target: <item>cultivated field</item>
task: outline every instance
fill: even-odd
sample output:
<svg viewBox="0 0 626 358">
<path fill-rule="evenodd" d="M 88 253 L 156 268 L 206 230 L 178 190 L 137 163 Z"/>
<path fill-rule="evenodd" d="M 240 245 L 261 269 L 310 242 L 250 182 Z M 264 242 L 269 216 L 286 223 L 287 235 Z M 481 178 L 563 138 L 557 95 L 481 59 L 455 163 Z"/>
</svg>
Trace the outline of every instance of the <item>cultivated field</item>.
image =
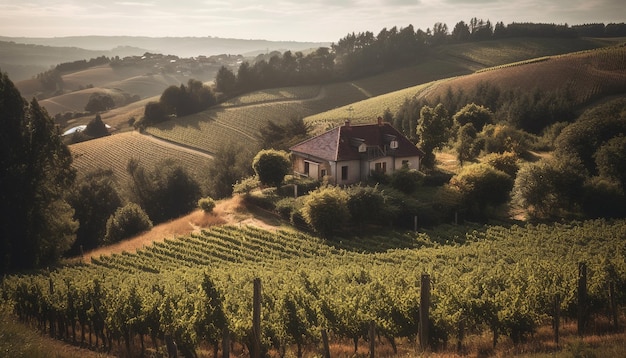
<svg viewBox="0 0 626 358">
<path fill-rule="evenodd" d="M 77 328 L 56 332 L 67 339 L 99 347 L 105 345 L 122 355 L 128 349 L 137 356 L 143 347 L 152 350 L 164 346 L 163 335 L 170 331 L 180 348 L 204 348 L 221 341 L 221 331 L 227 324 L 239 355 L 242 344 L 250 344 L 253 279 L 260 278 L 262 285 L 261 332 L 264 344 L 275 353 L 285 351 L 295 355 L 298 342 L 310 356 L 320 353 L 320 331 L 326 328 L 334 343 L 343 344 L 342 356 L 350 356 L 352 349 L 365 354 L 367 329 L 373 321 L 380 337 L 375 344 L 380 356 L 393 356 L 393 346 L 403 355 L 416 356 L 419 352 L 414 341 L 406 340 L 417 332 L 422 275 L 426 273 L 431 284 L 429 311 L 434 349 L 452 354 L 459 348 L 471 356 L 487 352 L 504 356 L 521 353 L 552 352 L 556 349 L 547 331 L 542 341 L 524 341 L 536 327 L 547 326 L 555 315 L 569 319 L 576 317 L 579 262 L 584 262 L 588 268 L 587 294 L 594 309 L 592 328 L 605 320 L 609 300 L 605 289 L 612 278 L 622 286 L 626 275 L 626 263 L 623 253 L 626 222 L 597 220 L 565 224 L 510 226 L 450 226 L 420 233 L 385 232 L 384 236 L 371 235 L 334 242 L 291 230 L 268 231 L 250 226 L 214 226 L 196 233 L 156 243 L 134 253 L 126 252 L 92 259 L 90 265 L 80 264 L 29 277 L 8 277 L 1 286 L 5 294 L 15 299 L 15 310 L 24 320 L 54 319 Z M 212 310 L 221 306 L 223 317 Z M 558 299 L 559 311 L 555 311 L 554 298 Z M 92 331 L 98 338 L 88 339 Z"/>
<path fill-rule="evenodd" d="M 138 159 L 146 169 L 152 170 L 156 164 L 166 159 L 175 159 L 177 163 L 185 167 L 192 176 L 201 182 L 201 178 L 205 175 L 205 171 L 212 159 L 211 155 L 188 149 L 146 136 L 133 131 L 75 144 L 69 146 L 73 157 L 73 165 L 77 170 L 79 174 L 84 174 L 97 169 L 112 169 L 115 176 L 121 187 L 127 187 L 130 178 L 126 170 L 127 164 L 131 158 Z"/>
</svg>

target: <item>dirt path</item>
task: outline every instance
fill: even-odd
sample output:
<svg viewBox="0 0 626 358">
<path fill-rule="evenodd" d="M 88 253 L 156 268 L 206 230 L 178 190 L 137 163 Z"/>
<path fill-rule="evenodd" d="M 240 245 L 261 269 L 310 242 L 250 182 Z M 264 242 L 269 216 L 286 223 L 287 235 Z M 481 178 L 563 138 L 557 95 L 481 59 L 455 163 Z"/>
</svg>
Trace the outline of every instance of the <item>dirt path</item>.
<svg viewBox="0 0 626 358">
<path fill-rule="evenodd" d="M 135 237 L 109 246 L 98 248 L 92 251 L 85 253 L 82 257 L 82 262 L 90 262 L 92 257 L 98 257 L 102 255 L 110 255 L 115 253 L 132 252 L 160 241 L 186 235 L 195 232 L 199 232 L 204 228 L 216 225 L 223 225 L 227 224 L 238 225 L 250 225 L 270 230 L 275 230 L 279 224 L 274 222 L 257 217 L 248 210 L 243 203 L 241 198 L 237 196 L 232 198 L 222 200 L 217 202 L 213 213 L 208 214 L 199 209 L 187 215 L 171 221 L 157 225 L 151 230 Z"/>
</svg>

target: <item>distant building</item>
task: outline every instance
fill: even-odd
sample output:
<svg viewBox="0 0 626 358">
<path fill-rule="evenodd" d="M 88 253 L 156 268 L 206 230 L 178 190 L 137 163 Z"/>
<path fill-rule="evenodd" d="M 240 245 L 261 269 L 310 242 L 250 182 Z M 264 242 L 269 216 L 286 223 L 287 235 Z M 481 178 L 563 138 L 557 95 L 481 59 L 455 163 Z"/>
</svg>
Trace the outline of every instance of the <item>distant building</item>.
<svg viewBox="0 0 626 358">
<path fill-rule="evenodd" d="M 373 171 L 377 171 L 387 174 L 391 174 L 404 166 L 413 169 L 419 170 L 424 153 L 398 131 L 379 117 L 377 124 L 357 125 L 352 125 L 348 120 L 345 124 L 302 142 L 290 148 L 293 160 L 293 170 L 296 175 L 318 179 L 328 177 L 328 182 L 340 185 L 345 185 L 367 180 Z"/>
</svg>

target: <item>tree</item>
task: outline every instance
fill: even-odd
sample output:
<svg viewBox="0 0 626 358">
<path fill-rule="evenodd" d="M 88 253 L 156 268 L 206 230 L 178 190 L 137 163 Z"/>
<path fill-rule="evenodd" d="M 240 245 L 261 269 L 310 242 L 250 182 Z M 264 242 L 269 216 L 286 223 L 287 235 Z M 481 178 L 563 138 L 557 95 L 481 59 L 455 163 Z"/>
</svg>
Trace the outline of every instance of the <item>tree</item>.
<svg viewBox="0 0 626 358">
<path fill-rule="evenodd" d="M 425 167 L 431 168 L 435 165 L 434 149 L 442 149 L 447 142 L 450 136 L 451 120 L 446 109 L 442 104 L 438 104 L 435 108 L 425 105 L 420 111 L 420 116 L 421 120 L 417 127 L 417 134 L 419 138 L 419 146 L 426 153 L 422 162 Z"/>
<path fill-rule="evenodd" d="M 457 142 L 456 144 L 457 158 L 462 166 L 464 162 L 474 160 L 480 153 L 481 148 L 476 144 L 477 135 L 477 131 L 472 123 L 466 123 L 459 128 L 457 136 Z"/>
<path fill-rule="evenodd" d="M 452 37 L 455 41 L 462 42 L 468 41 L 470 39 L 470 35 L 469 26 L 463 21 L 459 21 L 455 26 L 452 32 Z"/>
<path fill-rule="evenodd" d="M 252 166 L 260 181 L 264 185 L 278 187 L 283 182 L 284 178 L 291 170 L 291 163 L 288 152 L 270 149 L 269 149 L 259 151 L 252 161 Z"/>
<path fill-rule="evenodd" d="M 97 114 L 94 119 L 89 122 L 86 126 L 82 133 L 93 138 L 97 138 L 109 135 L 108 130 L 102 120 L 100 114 Z"/>
<path fill-rule="evenodd" d="M 76 174 L 71 166 L 72 156 L 66 145 L 62 143 L 59 131 L 45 110 L 41 108 L 35 98 L 28 104 L 6 74 L 0 74 L 0 111 L 4 128 L 0 132 L 0 213 L 0 272 L 39 267 L 54 263 L 71 245 L 75 238 L 77 223 L 72 219 L 73 210 L 63 199 L 65 192 L 71 185 Z"/>
<path fill-rule="evenodd" d="M 85 249 L 92 249 L 97 247 L 104 243 L 104 238 L 106 231 L 106 224 L 109 218 L 118 208 L 122 206 L 122 199 L 118 192 L 112 170 L 99 169 L 88 173 L 84 177 L 79 178 L 69 193 L 67 198 L 68 202 L 74 209 L 74 219 L 78 221 L 79 225 L 76 236 L 76 240 L 73 246 L 73 252 L 78 253 L 81 246 Z"/>
<path fill-rule="evenodd" d="M 103 241 L 108 244 L 114 243 L 141 233 L 150 229 L 153 225 L 147 214 L 143 210 L 140 206 L 134 203 L 130 203 L 117 209 L 114 214 L 109 217 L 106 224 L 106 233 Z"/>
<path fill-rule="evenodd" d="M 325 187 L 321 187 L 310 193 L 306 198 L 303 204 L 302 214 L 306 222 L 317 232 L 327 238 L 332 238 L 337 230 L 341 228 L 350 218 L 350 213 L 347 205 L 348 201 L 348 194 L 339 187 L 329 186 Z"/>
<path fill-rule="evenodd" d="M 106 111 L 115 107 L 115 103 L 111 95 L 104 93 L 96 93 L 91 94 L 85 107 L 85 111 L 92 113 L 101 112 Z"/>
<path fill-rule="evenodd" d="M 624 190 L 626 190 L 626 137 L 622 134 L 609 140 L 597 150 L 594 156 L 597 168 L 600 176 L 614 180 L 619 183 Z"/>
<path fill-rule="evenodd" d="M 412 194 L 422 183 L 424 178 L 424 174 L 414 169 L 409 169 L 407 165 L 394 172 L 391 176 L 390 183 L 393 188 L 402 192 L 406 194 Z"/>
<path fill-rule="evenodd" d="M 478 105 L 474 103 L 470 103 L 465 106 L 456 113 L 453 117 L 454 123 L 459 127 L 461 127 L 468 123 L 472 123 L 477 132 L 480 132 L 486 124 L 489 124 L 493 122 L 493 113 L 487 108 L 483 106 Z"/>
<path fill-rule="evenodd" d="M 508 200 L 513 184 L 513 180 L 509 175 L 486 164 L 475 164 L 464 167 L 459 173 L 452 177 L 449 183 L 449 187 L 460 193 L 461 204 L 473 215 L 480 219 L 484 219 L 486 215 L 486 208 L 489 206 L 495 206 L 503 204 Z"/>
<path fill-rule="evenodd" d="M 526 208 L 530 217 L 541 218 L 548 218 L 574 212 L 582 199 L 583 193 L 583 186 L 588 175 L 581 161 L 575 157 L 558 157 L 547 159 L 521 167 L 517 174 L 512 193 L 514 203 L 521 208 Z"/>
<path fill-rule="evenodd" d="M 230 143 L 219 149 L 215 154 L 212 162 L 209 167 L 206 175 L 208 191 L 210 192 L 212 197 L 218 199 L 228 197 L 233 194 L 233 186 L 238 181 L 253 174 L 253 170 L 250 164 L 253 159 L 253 152 L 248 147 L 234 143 Z"/>
<path fill-rule="evenodd" d="M 131 159 L 126 168 L 132 179 L 131 190 L 134 201 L 140 205 L 154 223 L 160 223 L 187 213 L 191 211 L 197 207 L 197 202 L 200 197 L 200 187 L 197 181 L 189 175 L 183 167 L 170 159 L 164 160 L 155 165 L 152 171 L 146 171 L 137 160 Z"/>
<path fill-rule="evenodd" d="M 310 126 L 303 121 L 302 117 L 291 117 L 289 121 L 281 125 L 269 120 L 267 124 L 260 129 L 262 148 L 266 149 L 287 150 L 291 146 L 296 144 L 307 138 Z"/>
</svg>

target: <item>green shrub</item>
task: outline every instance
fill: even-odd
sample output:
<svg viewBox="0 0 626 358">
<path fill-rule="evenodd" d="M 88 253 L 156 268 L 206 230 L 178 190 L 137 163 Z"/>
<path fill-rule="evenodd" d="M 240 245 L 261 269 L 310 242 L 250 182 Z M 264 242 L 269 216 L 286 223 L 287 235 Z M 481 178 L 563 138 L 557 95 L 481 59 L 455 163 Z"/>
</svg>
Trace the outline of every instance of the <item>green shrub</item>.
<svg viewBox="0 0 626 358">
<path fill-rule="evenodd" d="M 252 190 L 259 188 L 260 182 L 257 176 L 250 176 L 237 181 L 233 186 L 233 194 L 239 194 L 245 196 L 249 196 Z"/>
<path fill-rule="evenodd" d="M 348 209 L 348 194 L 339 187 L 327 186 L 316 190 L 312 192 L 306 197 L 302 211 L 302 215 L 308 225 L 323 236 L 327 238 L 332 238 L 336 232 L 350 219 L 350 213 Z"/>
<path fill-rule="evenodd" d="M 205 197 L 198 200 L 198 207 L 207 213 L 211 213 L 215 207 L 216 205 L 215 201 L 210 197 Z"/>
<path fill-rule="evenodd" d="M 390 184 L 393 188 L 398 190 L 406 194 L 410 194 L 414 192 L 424 181 L 424 174 L 416 170 L 406 168 L 402 168 L 394 172 L 391 176 Z"/>
<path fill-rule="evenodd" d="M 130 237 L 151 229 L 153 225 L 151 220 L 141 207 L 134 203 L 130 203 L 115 211 L 115 213 L 109 217 L 106 226 L 106 232 L 104 242 L 108 244 L 114 243 L 126 238 Z"/>
</svg>

